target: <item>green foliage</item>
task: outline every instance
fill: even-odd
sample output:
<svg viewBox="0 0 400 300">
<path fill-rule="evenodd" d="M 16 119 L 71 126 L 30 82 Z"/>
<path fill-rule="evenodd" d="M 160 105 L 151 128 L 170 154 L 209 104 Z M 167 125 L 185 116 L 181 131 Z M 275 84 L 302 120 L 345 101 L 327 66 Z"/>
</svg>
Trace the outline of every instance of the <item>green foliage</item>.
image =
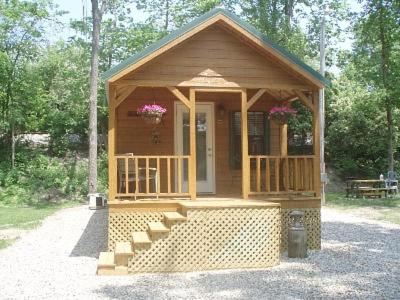
<svg viewBox="0 0 400 300">
<path fill-rule="evenodd" d="M 349 66 L 347 73 L 343 74 L 339 80 L 335 83 L 334 88 L 327 104 L 326 125 L 326 155 L 328 160 L 346 176 L 355 176 L 378 177 L 380 173 L 387 173 L 387 163 L 385 159 L 386 151 L 386 147 L 385 132 L 386 128 L 385 119 L 385 113 L 380 101 L 382 95 L 376 91 L 369 91 L 367 87 L 355 81 L 353 76 L 356 71 Z"/>
<path fill-rule="evenodd" d="M 21 204 L 38 205 L 45 203 L 53 202 L 58 203 L 66 201 L 81 201 L 85 199 L 88 192 L 87 181 L 87 158 L 82 156 L 76 152 L 67 154 L 64 158 L 51 157 L 41 150 L 27 148 L 20 146 L 20 150 L 17 154 L 17 167 L 12 170 L 6 162 L 0 163 L 0 205 L 17 205 Z M 107 192 L 107 162 L 105 154 L 101 152 L 99 162 L 99 192 Z"/>
<path fill-rule="evenodd" d="M 5 248 L 9 246 L 15 241 L 17 240 L 15 239 L 0 239 L 0 250 Z"/>
</svg>

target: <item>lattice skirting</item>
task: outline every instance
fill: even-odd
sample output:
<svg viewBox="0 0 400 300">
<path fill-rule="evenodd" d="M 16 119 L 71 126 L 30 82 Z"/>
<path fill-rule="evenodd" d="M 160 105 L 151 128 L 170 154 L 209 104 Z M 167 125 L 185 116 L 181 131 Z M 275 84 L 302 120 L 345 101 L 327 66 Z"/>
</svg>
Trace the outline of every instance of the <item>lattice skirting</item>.
<svg viewBox="0 0 400 300">
<path fill-rule="evenodd" d="M 110 212 L 109 215 L 109 222 L 108 245 L 109 251 L 114 251 L 116 241 L 131 241 L 131 236 L 132 232 L 139 231 L 146 231 L 148 227 L 147 222 L 153 222 L 160 221 L 164 218 L 162 212 Z"/>
<path fill-rule="evenodd" d="M 280 260 L 280 210 L 277 206 L 269 208 L 232 208 L 210 209 L 190 209 L 187 214 L 188 221 L 173 225 L 170 232 L 153 241 L 150 248 L 136 250 L 135 255 L 129 262 L 129 273 L 158 272 L 194 271 L 200 270 L 232 268 L 243 268 L 254 267 L 259 268 L 277 265 Z"/>
<path fill-rule="evenodd" d="M 293 208 L 291 209 L 281 209 L 282 228 L 281 245 L 281 251 L 287 250 L 288 244 L 288 231 L 290 224 L 289 215 L 291 211 L 296 210 L 303 211 L 305 214 L 305 226 L 307 230 L 307 237 L 308 249 L 317 250 L 321 249 L 321 208 Z"/>
</svg>

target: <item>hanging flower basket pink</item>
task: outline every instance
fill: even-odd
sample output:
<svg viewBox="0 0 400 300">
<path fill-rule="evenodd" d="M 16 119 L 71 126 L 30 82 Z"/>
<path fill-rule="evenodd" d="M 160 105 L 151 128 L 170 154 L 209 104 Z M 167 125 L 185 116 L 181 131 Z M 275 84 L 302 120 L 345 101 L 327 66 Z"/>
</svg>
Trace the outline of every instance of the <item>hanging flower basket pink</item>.
<svg viewBox="0 0 400 300">
<path fill-rule="evenodd" d="M 269 116 L 268 118 L 273 120 L 276 124 L 283 125 L 287 123 L 288 119 L 296 116 L 297 112 L 296 110 L 290 107 L 284 105 L 280 106 L 273 106 L 269 112 Z"/>
<path fill-rule="evenodd" d="M 156 104 L 152 104 L 152 105 L 147 104 L 142 106 L 137 110 L 137 112 L 147 124 L 157 124 L 161 123 L 163 115 L 167 112 L 167 109 L 161 106 Z"/>
</svg>

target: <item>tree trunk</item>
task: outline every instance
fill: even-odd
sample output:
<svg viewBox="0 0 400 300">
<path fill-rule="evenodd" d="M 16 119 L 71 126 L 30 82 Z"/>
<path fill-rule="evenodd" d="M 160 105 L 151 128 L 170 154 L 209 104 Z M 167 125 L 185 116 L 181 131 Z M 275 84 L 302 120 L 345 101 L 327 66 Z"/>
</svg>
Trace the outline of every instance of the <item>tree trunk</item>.
<svg viewBox="0 0 400 300">
<path fill-rule="evenodd" d="M 385 101 L 386 114 L 387 122 L 387 138 L 388 168 L 390 172 L 394 170 L 393 141 L 393 137 L 394 129 L 392 112 L 393 114 L 393 106 L 391 97 L 389 93 L 390 88 L 388 80 L 389 72 L 389 45 L 388 40 L 386 36 L 385 23 L 384 7 L 383 6 L 382 1 L 380 1 L 378 10 L 379 18 L 379 37 L 381 45 L 381 62 L 382 82 L 386 92 Z"/>
<path fill-rule="evenodd" d="M 169 23 L 169 14 L 170 6 L 169 8 L 170 4 L 170 0 L 166 0 L 165 15 L 165 23 L 164 28 L 167 32 L 168 29 Z"/>
<path fill-rule="evenodd" d="M 321 174 L 325 174 L 325 161 L 324 144 L 325 116 L 325 93 L 324 89 L 320 89 L 319 94 L 319 104 L 320 126 L 320 168 Z M 326 66 L 326 49 L 325 36 L 326 14 L 326 8 L 324 4 L 322 7 L 323 12 L 322 13 L 322 18 L 320 32 L 320 74 L 325 77 L 326 70 L 325 72 Z M 321 187 L 321 198 L 322 204 L 325 204 L 325 183 L 327 182 L 322 182 Z"/>
<path fill-rule="evenodd" d="M 93 22 L 92 41 L 91 62 L 90 85 L 89 112 L 89 176 L 88 181 L 89 189 L 89 193 L 96 193 L 97 189 L 97 96 L 99 52 L 99 44 L 101 13 L 98 4 L 98 0 L 92 0 L 92 14 Z"/>
<path fill-rule="evenodd" d="M 11 166 L 13 170 L 15 167 L 15 129 L 14 122 L 15 121 L 11 120 Z"/>
</svg>

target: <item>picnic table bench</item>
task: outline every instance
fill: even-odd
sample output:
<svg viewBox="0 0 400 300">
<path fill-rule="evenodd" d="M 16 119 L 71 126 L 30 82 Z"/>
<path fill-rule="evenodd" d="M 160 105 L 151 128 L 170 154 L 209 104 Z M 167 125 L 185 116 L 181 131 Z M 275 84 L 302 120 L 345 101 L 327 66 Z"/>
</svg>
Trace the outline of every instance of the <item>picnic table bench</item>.
<svg viewBox="0 0 400 300">
<path fill-rule="evenodd" d="M 364 179 L 361 180 L 359 179 L 356 180 L 352 179 L 346 181 L 346 197 L 352 196 L 357 197 L 377 197 L 382 198 L 383 194 L 386 198 L 390 189 L 386 187 L 384 180 Z"/>
</svg>

